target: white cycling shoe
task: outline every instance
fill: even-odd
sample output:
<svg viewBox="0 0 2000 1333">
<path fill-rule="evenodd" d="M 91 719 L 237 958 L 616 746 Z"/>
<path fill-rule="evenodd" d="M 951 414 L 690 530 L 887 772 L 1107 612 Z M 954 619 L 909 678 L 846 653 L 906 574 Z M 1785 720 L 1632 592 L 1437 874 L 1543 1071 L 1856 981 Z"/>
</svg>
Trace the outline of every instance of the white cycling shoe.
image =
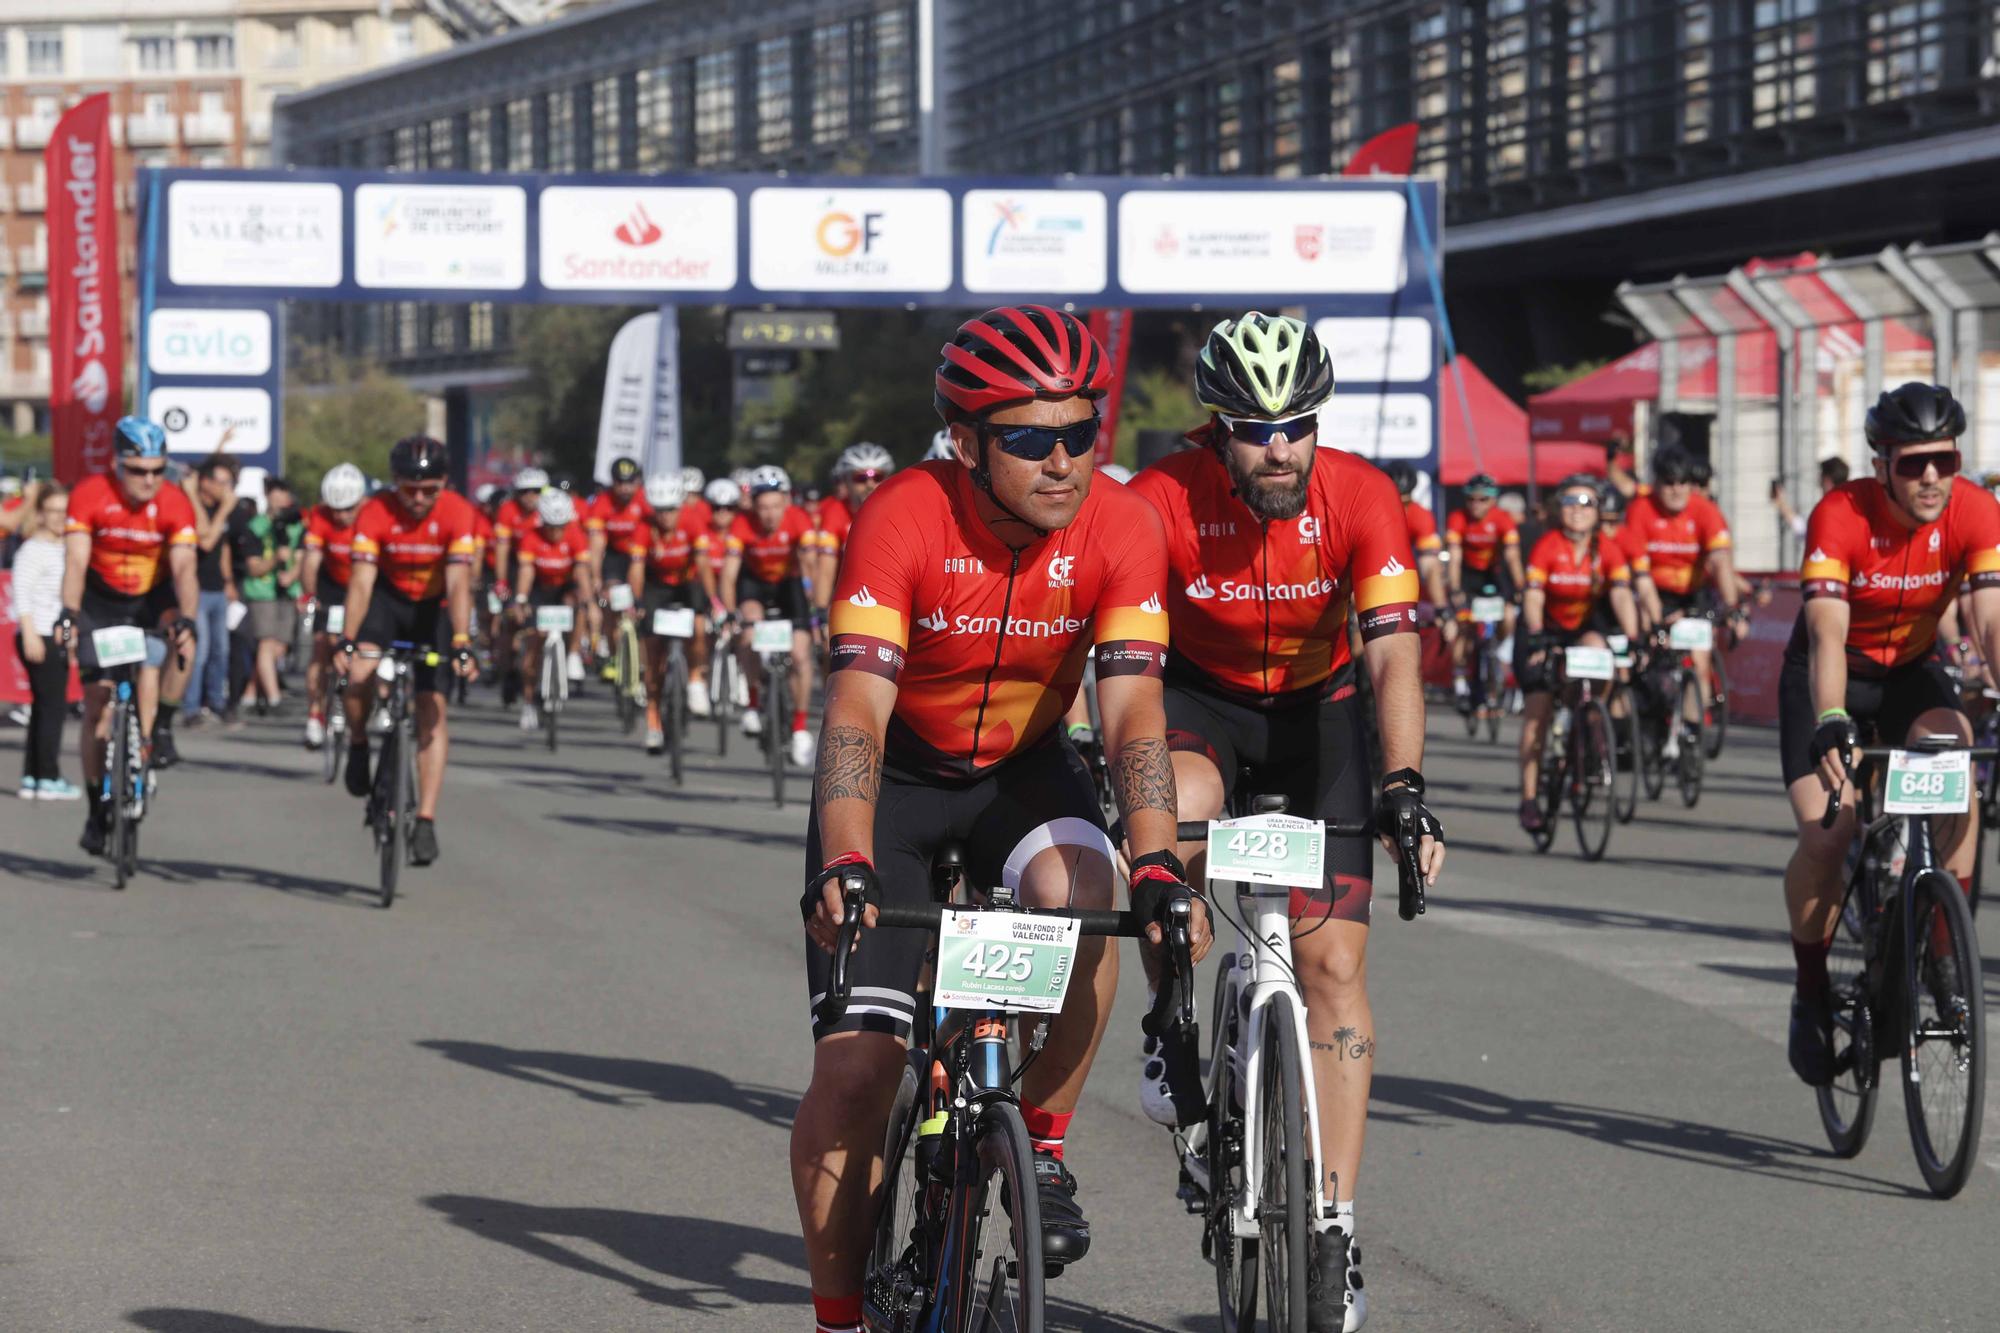
<svg viewBox="0 0 2000 1333">
<path fill-rule="evenodd" d="M 1346 1232 L 1336 1228 L 1315 1235 L 1308 1273 L 1307 1308 L 1309 1333 L 1358 1333 L 1367 1320 L 1367 1304 L 1360 1268 L 1360 1252 L 1358 1246 Z"/>
<path fill-rule="evenodd" d="M 760 711 L 746 708 L 740 718 L 740 728 L 743 735 L 747 737 L 757 737 L 763 734 L 763 719 Z"/>
<path fill-rule="evenodd" d="M 699 718 L 708 718 L 712 716 L 712 707 L 706 681 L 692 680 L 688 684 L 687 697 L 689 715 Z"/>
<path fill-rule="evenodd" d="M 519 720 L 519 729 L 526 734 L 540 730 L 539 717 L 534 704 L 530 702 L 522 702 Z"/>
<path fill-rule="evenodd" d="M 568 655 L 567 666 L 567 677 L 573 683 L 581 683 L 585 677 L 583 662 L 580 653 L 573 651 Z"/>
<path fill-rule="evenodd" d="M 809 730 L 799 730 L 792 733 L 790 740 L 790 762 L 794 767 L 809 770 L 814 767 L 816 755 L 816 739 Z"/>
<path fill-rule="evenodd" d="M 305 722 L 304 739 L 307 749 L 318 750 L 325 743 L 327 734 L 325 722 L 320 718 L 309 715 Z"/>
</svg>

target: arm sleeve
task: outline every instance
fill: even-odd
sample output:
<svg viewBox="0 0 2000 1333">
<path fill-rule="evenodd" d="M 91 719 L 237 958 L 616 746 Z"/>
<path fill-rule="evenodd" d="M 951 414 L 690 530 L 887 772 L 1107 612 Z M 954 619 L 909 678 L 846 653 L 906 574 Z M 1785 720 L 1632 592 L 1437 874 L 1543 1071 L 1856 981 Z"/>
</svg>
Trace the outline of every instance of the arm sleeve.
<svg viewBox="0 0 2000 1333">
<path fill-rule="evenodd" d="M 1853 569 L 1847 532 L 1858 525 L 1865 533 L 1866 525 L 1844 497 L 1829 496 L 1815 507 L 1808 521 L 1805 543 L 1807 550 L 1801 569 L 1801 592 L 1805 601 L 1824 596 L 1846 600 Z"/>
<path fill-rule="evenodd" d="M 1396 512 L 1401 502 L 1387 476 L 1377 472 L 1372 476 L 1361 476 L 1358 484 L 1344 498 L 1343 518 L 1351 552 L 1349 570 L 1354 589 L 1354 612 L 1363 643 L 1391 634 L 1417 631 L 1416 608 L 1421 590 L 1407 536 L 1407 525 Z"/>
<path fill-rule="evenodd" d="M 1093 616 L 1097 667 L 1100 677 L 1132 675 L 1163 676 L 1169 635 L 1165 606 L 1168 560 L 1164 529 L 1149 503 L 1131 502 L 1117 505 L 1110 526 L 1123 532 L 1111 552 Z"/>
<path fill-rule="evenodd" d="M 847 669 L 865 670 L 893 681 L 900 676 L 908 646 L 908 628 L 923 558 L 922 522 L 893 522 L 886 516 L 889 506 L 878 504 L 867 509 L 855 525 L 839 571 L 829 618 L 829 673 Z M 741 549 L 732 532 L 730 549 Z"/>
</svg>

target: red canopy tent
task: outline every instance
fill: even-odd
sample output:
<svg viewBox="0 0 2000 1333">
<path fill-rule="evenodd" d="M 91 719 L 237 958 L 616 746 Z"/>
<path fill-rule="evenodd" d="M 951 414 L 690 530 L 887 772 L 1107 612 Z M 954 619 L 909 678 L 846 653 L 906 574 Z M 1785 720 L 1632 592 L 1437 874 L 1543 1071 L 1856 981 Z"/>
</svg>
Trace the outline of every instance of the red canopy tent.
<svg viewBox="0 0 2000 1333">
<path fill-rule="evenodd" d="M 1528 414 L 1492 383 L 1468 358 L 1462 356 L 1442 369 L 1439 379 L 1439 407 L 1441 414 L 1441 482 L 1448 486 L 1461 486 L 1474 474 L 1484 470 L 1503 485 L 1525 486 L 1530 476 Z M 1536 441 L 1534 453 L 1535 482 L 1552 486 L 1568 475 L 1581 471 L 1603 474 L 1606 461 L 1605 450 L 1598 444 Z M 1470 409 L 1472 429 L 1468 431 L 1456 381 L 1459 372 L 1463 375 L 1466 408 Z"/>
</svg>

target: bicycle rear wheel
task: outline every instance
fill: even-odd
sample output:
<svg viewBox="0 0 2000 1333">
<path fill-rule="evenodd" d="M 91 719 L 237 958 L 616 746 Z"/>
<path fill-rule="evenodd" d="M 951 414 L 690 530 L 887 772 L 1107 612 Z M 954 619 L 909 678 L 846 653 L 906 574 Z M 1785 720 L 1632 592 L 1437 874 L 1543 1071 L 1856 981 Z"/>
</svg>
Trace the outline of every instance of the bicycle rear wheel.
<svg viewBox="0 0 2000 1333">
<path fill-rule="evenodd" d="M 669 766 L 672 780 L 677 786 L 684 781 L 684 741 L 688 720 L 687 704 L 688 670 L 685 657 L 677 648 L 669 653 L 668 671 L 663 687 L 661 713 L 666 735 Z"/>
<path fill-rule="evenodd" d="M 393 730 L 386 736 L 378 762 L 377 776 L 387 773 L 386 781 L 378 781 L 378 797 L 385 799 L 378 815 L 382 825 L 378 832 L 379 866 L 379 905 L 385 909 L 392 905 L 398 886 L 400 870 L 404 860 L 407 831 L 406 808 L 409 804 L 408 765 L 404 752 L 408 740 L 405 721 L 399 717 Z"/>
<path fill-rule="evenodd" d="M 1260 1254 L 1268 1327 L 1276 1333 L 1307 1333 L 1306 1290 L 1310 1247 L 1308 1146 L 1304 1137 L 1303 1096 L 1303 1064 L 1290 997 L 1279 993 L 1267 1001 L 1258 1114 Z"/>
<path fill-rule="evenodd" d="M 782 809 L 785 802 L 785 766 L 788 759 L 789 733 L 786 729 L 789 719 L 789 710 L 786 697 L 788 693 L 788 672 L 784 666 L 767 667 L 765 675 L 765 716 L 764 741 L 772 778 L 774 805 Z"/>
<path fill-rule="evenodd" d="M 926 1108 L 920 1102 L 921 1083 L 917 1070 L 918 1053 L 913 1051 L 905 1064 L 885 1133 L 881 1205 L 877 1214 L 874 1237 L 863 1278 L 864 1313 L 871 1327 L 905 1328 L 922 1315 L 934 1285 L 929 1248 L 919 1242 L 917 1231 L 918 1197 L 934 1185 L 918 1176 L 913 1149 Z"/>
<path fill-rule="evenodd" d="M 1836 1074 L 1830 1086 L 1815 1089 L 1819 1114 L 1830 1145 L 1836 1154 L 1847 1159 L 1858 1155 L 1868 1139 L 1875 1113 L 1877 1093 L 1877 1055 L 1870 995 L 1867 983 L 1864 933 L 1874 915 L 1873 872 L 1865 865 L 1851 884 L 1831 944 L 1827 965 L 1834 1012 L 1833 1048 Z"/>
<path fill-rule="evenodd" d="M 963 1154 L 953 1187 L 943 1254 L 964 1256 L 960 1274 L 938 1274 L 945 1284 L 943 1317 L 938 1326 L 947 1333 L 1044 1333 L 1045 1278 L 1039 1206 L 1031 1143 L 1016 1105 L 995 1101 L 980 1114 L 972 1151 Z"/>
<path fill-rule="evenodd" d="M 628 622 L 620 620 L 614 645 L 614 691 L 618 716 L 623 734 L 630 735 L 634 730 L 643 707 L 643 697 L 634 699 L 634 685 L 641 677 L 640 667 L 636 659 L 637 644 Z"/>
<path fill-rule="evenodd" d="M 1537 853 L 1546 852 L 1551 846 L 1560 822 L 1564 789 L 1567 783 L 1566 745 L 1558 743 L 1554 715 L 1545 726 L 1542 738 L 1536 802 L 1541 815 L 1541 828 L 1530 835 Z"/>
<path fill-rule="evenodd" d="M 567 647 L 560 635 L 545 639 L 543 647 L 540 691 L 536 702 L 541 712 L 547 748 L 552 755 L 558 748 L 558 718 L 561 711 L 562 697 L 567 688 Z"/>
<path fill-rule="evenodd" d="M 1697 804 L 1700 798 L 1705 765 L 1705 747 L 1699 684 L 1694 675 L 1690 672 L 1683 674 L 1675 721 L 1680 733 L 1676 778 L 1684 805 L 1691 808 Z"/>
<path fill-rule="evenodd" d="M 1719 643 L 1712 654 L 1713 672 L 1711 704 L 1706 714 L 1705 739 L 1705 754 L 1710 761 L 1720 757 L 1729 725 L 1728 684 L 1722 651 Z"/>
<path fill-rule="evenodd" d="M 733 646 L 717 642 L 711 650 L 710 683 L 710 707 L 718 727 L 718 757 L 727 756 L 734 702 L 734 677 L 738 668 L 734 658 Z"/>
<path fill-rule="evenodd" d="M 1908 1029 L 1902 1052 L 1906 1114 L 1919 1167 L 1933 1195 L 1950 1199 L 1963 1188 L 1976 1163 L 1983 1108 L 1986 1054 L 1981 963 L 1971 915 L 1954 879 L 1934 869 L 1918 876 L 1910 889 L 1910 929 L 1905 942 L 1903 983 L 1910 997 Z"/>
<path fill-rule="evenodd" d="M 1609 713 L 1603 701 L 1594 699 L 1579 706 L 1573 719 L 1571 746 L 1574 766 L 1570 775 L 1570 805 L 1580 848 L 1586 860 L 1599 861 L 1605 853 L 1615 814 L 1615 746 Z"/>
<path fill-rule="evenodd" d="M 1641 766 L 1638 715 L 1632 694 L 1628 689 L 1623 696 L 1626 707 L 1624 717 L 1613 717 L 1614 739 L 1622 738 L 1625 745 L 1622 769 L 1616 769 L 1614 814 L 1619 823 L 1630 823 L 1635 816 L 1641 779 L 1640 770 Z M 1618 761 L 1614 756 L 1614 767 Z"/>
<path fill-rule="evenodd" d="M 1203 1150 L 1208 1177 L 1205 1248 L 1215 1270 L 1221 1322 L 1225 1333 L 1247 1333 L 1255 1328 L 1260 1280 L 1257 1238 L 1236 1236 L 1233 1217 L 1248 1188 L 1243 1152 L 1243 1114 L 1232 1046 L 1242 1040 L 1240 1020 L 1229 983 L 1236 970 L 1226 961 L 1218 971 L 1212 1020 L 1208 1109 Z"/>
</svg>

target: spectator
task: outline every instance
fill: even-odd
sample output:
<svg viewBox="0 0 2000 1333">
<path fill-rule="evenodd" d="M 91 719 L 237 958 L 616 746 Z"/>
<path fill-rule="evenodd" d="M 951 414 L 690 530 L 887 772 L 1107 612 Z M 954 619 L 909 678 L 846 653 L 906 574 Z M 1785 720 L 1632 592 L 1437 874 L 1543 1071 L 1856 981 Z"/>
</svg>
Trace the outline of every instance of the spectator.
<svg viewBox="0 0 2000 1333">
<path fill-rule="evenodd" d="M 68 655 L 53 637 L 56 618 L 62 607 L 61 589 L 65 563 L 64 529 L 69 499 L 61 485 L 51 482 L 32 487 L 27 498 L 34 517 L 16 555 L 13 567 L 12 593 L 17 629 L 17 649 L 30 677 L 31 704 L 20 794 L 21 799 L 70 800 L 81 798 L 82 790 L 60 778 L 59 759 L 67 707 Z"/>
<path fill-rule="evenodd" d="M 234 506 L 235 470 L 226 458 L 219 455 L 209 457 L 183 485 L 194 504 L 197 518 L 197 579 L 201 593 L 188 692 L 183 704 L 186 726 L 193 729 L 212 723 L 229 710 L 229 605 L 237 599 L 232 577 L 227 539 L 230 516 Z"/>
<path fill-rule="evenodd" d="M 254 643 L 253 675 L 259 715 L 282 706 L 282 688 L 278 668 L 280 660 L 296 638 L 297 622 L 296 594 L 300 519 L 289 485 L 282 478 L 267 478 L 264 483 L 264 507 L 248 519 L 245 529 L 252 540 L 244 545 L 247 576 L 239 580 L 239 589 L 248 608 L 249 634 Z"/>
<path fill-rule="evenodd" d="M 15 550 L 26 535 L 23 529 L 30 529 L 34 526 L 28 520 L 30 512 L 27 508 L 21 480 L 10 476 L 0 476 L 0 569 L 11 565 Z"/>
<path fill-rule="evenodd" d="M 1791 504 L 1780 480 L 1774 480 L 1772 486 L 1772 502 L 1781 518 L 1799 541 L 1803 542 L 1807 527 L 1807 515 L 1799 513 Z M 1821 460 L 1819 467 L 1819 487 L 1821 496 L 1848 481 L 1850 474 L 1848 464 L 1840 457 L 1829 457 Z"/>
</svg>

